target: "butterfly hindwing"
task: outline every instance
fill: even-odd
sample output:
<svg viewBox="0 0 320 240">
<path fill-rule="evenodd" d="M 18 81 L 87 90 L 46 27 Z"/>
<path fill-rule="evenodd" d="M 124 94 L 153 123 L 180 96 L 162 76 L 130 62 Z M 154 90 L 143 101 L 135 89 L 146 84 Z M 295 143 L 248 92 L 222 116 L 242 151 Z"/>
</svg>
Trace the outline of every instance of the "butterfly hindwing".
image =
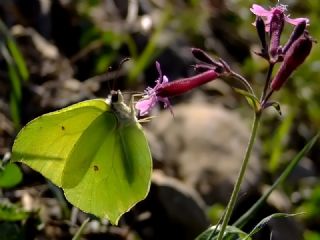
<svg viewBox="0 0 320 240">
<path fill-rule="evenodd" d="M 113 223 L 117 223 L 120 216 L 127 211 L 139 201 L 145 198 L 149 190 L 152 164 L 151 157 L 147 143 L 142 130 L 138 123 L 133 123 L 124 127 L 118 124 L 115 132 L 104 139 L 99 149 L 95 155 L 88 170 L 79 184 L 72 188 L 65 189 L 65 194 L 68 200 L 84 211 L 92 213 L 97 216 L 110 219 Z M 84 194 L 89 197 L 85 198 L 82 197 Z"/>
<path fill-rule="evenodd" d="M 62 186 L 65 188 L 71 188 L 75 186 L 82 180 L 84 175 L 88 172 L 90 166 L 93 166 L 92 161 L 102 157 L 106 161 L 112 157 L 111 152 L 107 153 L 103 156 L 98 156 L 100 148 L 104 147 L 102 143 L 116 133 L 117 120 L 113 113 L 109 112 L 104 112 L 95 119 L 92 122 L 83 132 L 70 153 L 67 158 L 67 160 L 63 170 L 62 181 Z"/>
</svg>

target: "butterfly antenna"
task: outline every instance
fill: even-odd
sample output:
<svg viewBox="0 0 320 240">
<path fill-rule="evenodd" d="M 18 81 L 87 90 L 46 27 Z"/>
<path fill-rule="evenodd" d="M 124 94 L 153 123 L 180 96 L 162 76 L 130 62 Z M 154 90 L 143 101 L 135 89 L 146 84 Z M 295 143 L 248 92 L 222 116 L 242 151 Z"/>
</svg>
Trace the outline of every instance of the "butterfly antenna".
<svg viewBox="0 0 320 240">
<path fill-rule="evenodd" d="M 124 64 L 125 63 L 131 59 L 129 57 L 125 57 L 125 58 L 121 60 L 119 64 L 117 69 L 117 73 L 118 73 L 120 73 L 120 70 Z M 118 75 L 118 76 L 115 77 L 118 78 L 119 78 L 119 74 Z M 115 87 L 114 84 L 113 87 Z"/>
<path fill-rule="evenodd" d="M 117 67 L 113 68 L 115 67 L 110 66 L 108 67 L 107 74 L 109 74 L 113 73 L 112 79 L 113 78 L 112 84 L 111 87 L 109 82 L 108 85 L 109 91 L 115 90 L 116 89 L 115 87 L 116 81 L 114 80 L 119 79 L 120 75 L 121 75 L 121 71 L 120 71 L 124 63 L 128 61 L 129 60 L 131 59 L 129 57 L 125 57 L 127 58 L 122 59 Z"/>
<path fill-rule="evenodd" d="M 108 81 L 108 90 L 110 91 L 114 90 L 113 86 L 114 88 L 114 79 L 112 82 L 112 86 L 110 85 L 110 81 Z M 107 70 L 107 75 L 111 73 L 112 73 L 112 66 L 109 66 Z"/>
</svg>

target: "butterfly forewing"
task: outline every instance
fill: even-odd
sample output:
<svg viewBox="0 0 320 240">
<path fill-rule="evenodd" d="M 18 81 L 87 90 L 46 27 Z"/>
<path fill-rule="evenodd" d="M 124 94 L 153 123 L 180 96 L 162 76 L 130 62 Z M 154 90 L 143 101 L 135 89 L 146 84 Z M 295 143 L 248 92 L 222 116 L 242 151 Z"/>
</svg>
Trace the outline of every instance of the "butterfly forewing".
<svg viewBox="0 0 320 240">
<path fill-rule="evenodd" d="M 90 100 L 75 104 L 61 110 L 46 114 L 39 117 L 30 122 L 21 130 L 17 136 L 12 149 L 12 161 L 20 161 L 26 164 L 35 170 L 40 172 L 58 186 L 61 186 L 62 180 L 62 173 L 65 166 L 67 157 L 82 134 L 82 133 L 95 119 L 110 107 L 102 100 Z"/>
</svg>

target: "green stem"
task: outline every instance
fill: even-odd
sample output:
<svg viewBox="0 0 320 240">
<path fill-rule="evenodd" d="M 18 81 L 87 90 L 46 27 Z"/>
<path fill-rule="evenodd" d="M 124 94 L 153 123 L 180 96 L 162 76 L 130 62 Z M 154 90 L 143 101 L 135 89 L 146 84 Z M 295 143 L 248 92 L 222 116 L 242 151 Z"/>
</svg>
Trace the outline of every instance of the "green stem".
<svg viewBox="0 0 320 240">
<path fill-rule="evenodd" d="M 80 240 L 81 238 L 82 233 L 84 229 L 88 222 L 89 222 L 90 218 L 88 218 L 85 220 L 84 221 L 76 233 L 72 239 L 73 240 Z"/>
<path fill-rule="evenodd" d="M 264 89 L 260 99 L 260 102 L 262 102 L 265 98 L 268 91 L 270 85 L 271 77 L 273 70 L 274 64 L 272 63 L 270 63 L 268 70 L 268 71 L 265 83 Z"/>
<path fill-rule="evenodd" d="M 222 240 L 223 238 L 224 232 L 227 226 L 234 208 L 240 189 L 245 173 L 249 160 L 255 140 L 260 120 L 261 112 L 256 112 L 258 113 L 255 113 L 251 134 L 246 151 L 240 170 L 239 174 L 232 193 L 229 202 L 227 206 L 225 215 L 224 216 L 221 228 L 219 231 L 218 240 Z"/>
<path fill-rule="evenodd" d="M 241 83 L 246 87 L 247 91 L 248 91 L 254 96 L 255 96 L 254 92 L 251 86 L 247 80 L 242 76 L 241 75 L 236 73 L 236 72 L 231 71 L 230 73 L 232 77 L 236 78 L 236 79 L 240 80 Z"/>
</svg>

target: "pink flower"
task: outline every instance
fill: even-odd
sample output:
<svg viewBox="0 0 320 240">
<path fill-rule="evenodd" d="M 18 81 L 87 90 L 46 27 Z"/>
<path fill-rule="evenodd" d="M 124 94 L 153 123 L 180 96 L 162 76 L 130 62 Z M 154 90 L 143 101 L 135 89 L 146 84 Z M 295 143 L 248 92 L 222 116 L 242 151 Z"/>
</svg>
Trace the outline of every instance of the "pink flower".
<svg viewBox="0 0 320 240">
<path fill-rule="evenodd" d="M 157 90 L 163 86 L 164 84 L 168 83 L 168 78 L 164 75 L 162 75 L 162 73 L 159 62 L 156 62 L 156 66 L 159 74 L 159 78 L 156 81 L 156 85 L 154 88 L 148 87 L 145 91 L 145 96 L 140 100 L 136 103 L 135 108 L 139 111 L 139 115 L 142 116 L 147 115 L 156 104 L 158 102 L 163 102 L 165 108 L 168 106 L 172 113 L 171 106 L 171 105 L 168 98 L 166 97 L 161 97 L 157 95 Z"/>
<path fill-rule="evenodd" d="M 269 32 L 270 28 L 270 24 L 272 17 L 275 13 L 282 13 L 284 16 L 284 20 L 289 23 L 293 25 L 296 25 L 303 21 L 305 21 L 308 26 L 309 22 L 309 19 L 307 18 L 290 18 L 289 15 L 287 15 L 283 14 L 287 11 L 287 6 L 285 5 L 278 5 L 275 7 L 273 7 L 269 10 L 268 10 L 257 4 L 253 4 L 251 8 L 250 9 L 251 12 L 257 16 L 259 16 L 264 19 L 265 24 L 265 28 L 266 32 Z"/>
<path fill-rule="evenodd" d="M 209 68 L 207 65 L 208 70 L 204 72 L 188 78 L 184 78 L 169 82 L 167 77 L 163 75 L 160 68 L 160 64 L 156 61 L 156 65 L 159 73 L 159 77 L 156 81 L 156 86 L 153 88 L 148 87 L 145 91 L 145 96 L 140 100 L 136 103 L 135 108 L 139 111 L 139 115 L 143 116 L 149 113 L 151 109 L 155 106 L 157 102 L 164 102 L 164 107 L 168 107 L 173 115 L 170 103 L 168 98 L 183 94 L 199 86 L 215 79 L 220 75 L 216 72 L 213 67 Z"/>
</svg>

